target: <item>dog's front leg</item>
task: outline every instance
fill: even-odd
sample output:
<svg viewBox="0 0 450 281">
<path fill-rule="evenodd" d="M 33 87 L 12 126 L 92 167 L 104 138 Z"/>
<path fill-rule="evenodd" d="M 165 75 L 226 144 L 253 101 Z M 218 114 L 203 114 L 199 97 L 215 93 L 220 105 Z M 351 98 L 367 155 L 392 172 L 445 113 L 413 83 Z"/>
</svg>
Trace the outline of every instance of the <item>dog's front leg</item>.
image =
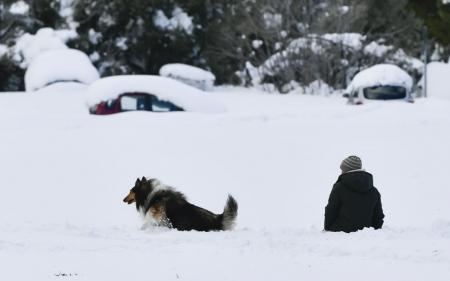
<svg viewBox="0 0 450 281">
<path fill-rule="evenodd" d="M 145 223 L 141 226 L 140 230 L 144 230 L 148 228 L 151 223 L 148 221 L 144 222 Z"/>
</svg>

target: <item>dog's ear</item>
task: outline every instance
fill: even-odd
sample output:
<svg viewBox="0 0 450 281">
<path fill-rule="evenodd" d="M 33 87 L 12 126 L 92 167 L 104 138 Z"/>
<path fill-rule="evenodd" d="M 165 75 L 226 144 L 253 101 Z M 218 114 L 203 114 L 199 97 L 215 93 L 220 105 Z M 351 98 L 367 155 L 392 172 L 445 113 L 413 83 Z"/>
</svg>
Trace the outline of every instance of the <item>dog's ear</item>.
<svg viewBox="0 0 450 281">
<path fill-rule="evenodd" d="M 138 186 L 140 184 L 140 180 L 138 177 L 135 183 L 135 186 Z"/>
<path fill-rule="evenodd" d="M 142 178 L 142 182 L 144 182 L 144 184 L 147 180 L 144 175 Z"/>
</svg>

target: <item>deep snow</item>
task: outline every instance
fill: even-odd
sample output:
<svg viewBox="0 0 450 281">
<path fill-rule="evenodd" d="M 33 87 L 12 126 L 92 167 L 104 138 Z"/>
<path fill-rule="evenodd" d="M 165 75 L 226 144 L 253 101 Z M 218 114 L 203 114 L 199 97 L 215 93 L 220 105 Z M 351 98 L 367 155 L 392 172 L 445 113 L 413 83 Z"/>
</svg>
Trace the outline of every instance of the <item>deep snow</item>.
<svg viewBox="0 0 450 281">
<path fill-rule="evenodd" d="M 130 112 L 107 116 L 89 116 L 82 91 L 65 92 L 59 85 L 32 94 L 0 93 L 0 189 L 3 197 L 0 207 L 0 280 L 369 280 L 450 280 L 450 213 L 448 177 L 450 150 L 450 100 L 436 98 L 420 99 L 414 104 L 399 102 L 373 102 L 360 106 L 348 106 L 343 98 L 294 95 L 268 95 L 255 91 L 232 88 L 217 89 L 210 97 L 226 105 L 228 112 L 223 114 Z M 191 202 L 216 212 L 222 211 L 228 192 L 240 203 L 236 231 L 204 233 L 155 229 L 140 231 L 141 222 L 135 209 L 121 201 L 137 177 L 144 175 L 157 177 L 185 193 Z M 322 232 L 324 210 L 331 187 L 338 175 L 340 161 L 350 154 L 360 155 L 365 168 L 374 174 L 375 184 L 381 193 L 386 217 L 384 230 L 376 231 L 369 229 L 352 234 Z"/>
</svg>

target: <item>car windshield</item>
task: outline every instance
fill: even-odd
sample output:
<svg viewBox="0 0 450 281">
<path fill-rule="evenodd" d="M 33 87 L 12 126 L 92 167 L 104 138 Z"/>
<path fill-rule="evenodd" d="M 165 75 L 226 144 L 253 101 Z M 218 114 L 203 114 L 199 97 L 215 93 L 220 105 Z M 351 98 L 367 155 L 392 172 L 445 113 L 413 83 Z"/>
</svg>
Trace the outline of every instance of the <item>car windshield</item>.
<svg viewBox="0 0 450 281">
<path fill-rule="evenodd" d="M 366 99 L 377 100 L 385 100 L 402 99 L 406 98 L 406 90 L 404 87 L 398 86 L 378 86 L 374 87 L 364 88 L 364 96 Z"/>
</svg>

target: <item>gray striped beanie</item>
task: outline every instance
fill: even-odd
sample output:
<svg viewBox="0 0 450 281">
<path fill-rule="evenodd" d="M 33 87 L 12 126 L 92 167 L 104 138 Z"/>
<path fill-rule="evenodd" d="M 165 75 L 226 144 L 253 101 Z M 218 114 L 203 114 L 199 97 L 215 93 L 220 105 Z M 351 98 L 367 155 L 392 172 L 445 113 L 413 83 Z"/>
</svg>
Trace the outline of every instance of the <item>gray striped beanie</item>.
<svg viewBox="0 0 450 281">
<path fill-rule="evenodd" d="M 350 172 L 348 171 L 358 170 L 362 168 L 362 163 L 360 158 L 356 156 L 350 156 L 348 157 L 342 161 L 340 167 L 343 173 Z"/>
</svg>

